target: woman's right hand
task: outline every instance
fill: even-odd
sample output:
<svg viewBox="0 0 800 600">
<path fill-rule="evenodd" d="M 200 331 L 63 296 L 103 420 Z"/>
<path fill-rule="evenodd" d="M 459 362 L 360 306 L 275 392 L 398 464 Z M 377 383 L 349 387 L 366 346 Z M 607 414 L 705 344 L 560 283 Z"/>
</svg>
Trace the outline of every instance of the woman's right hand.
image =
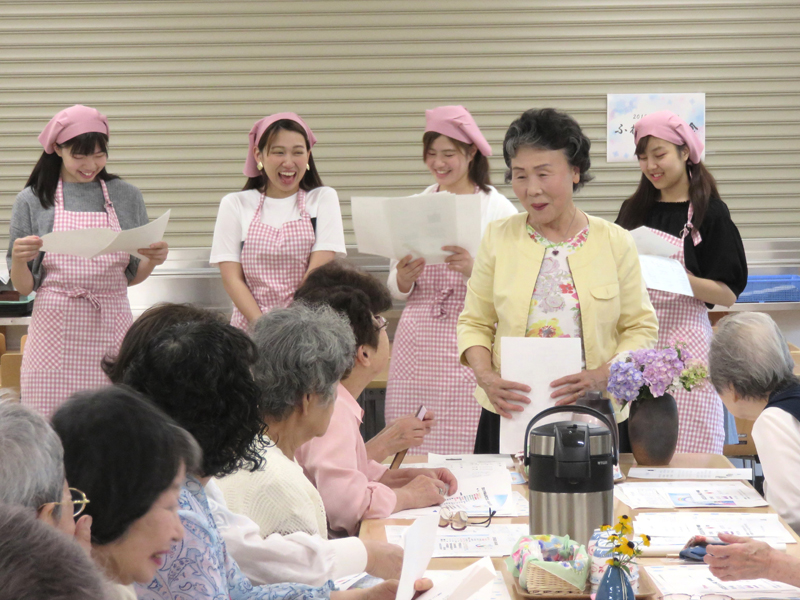
<svg viewBox="0 0 800 600">
<path fill-rule="evenodd" d="M 28 236 L 21 238 L 17 238 L 12 247 L 12 261 L 21 264 L 25 264 L 35 259 L 38 255 L 43 244 L 42 238 L 35 236 Z"/>
<path fill-rule="evenodd" d="M 414 283 L 422 272 L 425 266 L 425 261 L 423 257 L 412 261 L 413 256 L 409 254 L 402 258 L 397 265 L 397 283 L 399 291 L 404 294 L 408 293 L 411 289 Z"/>
<path fill-rule="evenodd" d="M 502 379 L 494 370 L 489 370 L 481 373 L 475 372 L 478 385 L 482 388 L 487 395 L 492 405 L 501 417 L 511 418 L 511 412 L 520 412 L 524 410 L 524 404 L 530 404 L 530 399 L 525 396 L 514 392 L 515 389 L 526 393 L 531 391 L 530 387 L 524 384 Z"/>
</svg>

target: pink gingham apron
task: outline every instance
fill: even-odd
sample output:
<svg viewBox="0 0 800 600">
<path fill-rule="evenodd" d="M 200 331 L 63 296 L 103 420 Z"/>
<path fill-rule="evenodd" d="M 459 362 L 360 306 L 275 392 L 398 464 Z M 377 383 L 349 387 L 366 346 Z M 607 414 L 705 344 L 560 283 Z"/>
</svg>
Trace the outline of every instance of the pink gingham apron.
<svg viewBox="0 0 800 600">
<path fill-rule="evenodd" d="M 249 226 L 241 254 L 241 264 L 247 286 L 263 313 L 273 308 L 289 306 L 294 293 L 301 282 L 307 270 L 311 251 L 315 242 L 315 234 L 310 216 L 306 210 L 304 189 L 297 192 L 297 204 L 302 218 L 282 224 L 279 229 L 263 223 L 261 217 L 266 195 L 262 194 L 253 218 Z M 231 324 L 246 331 L 249 323 L 243 314 L 234 306 Z"/>
<path fill-rule="evenodd" d="M 658 348 L 671 346 L 675 341 L 685 341 L 693 358 L 708 364 L 708 353 L 712 336 L 712 330 L 705 303 L 697 298 L 656 290 L 648 289 L 650 298 L 656 312 L 659 324 Z M 680 387 L 672 393 L 677 403 L 679 418 L 679 432 L 677 452 L 690 453 L 722 453 L 724 441 L 724 418 L 722 401 L 712 386 L 707 381 L 703 386 L 688 393 Z M 685 268 L 684 251 L 684 238 L 690 233 L 694 246 L 701 242 L 700 232 L 691 224 L 693 211 L 690 203 L 686 224 L 679 238 L 655 229 L 650 229 L 677 247 L 678 251 L 670 257 L 679 261 Z"/>
<path fill-rule="evenodd" d="M 108 385 L 110 381 L 101 369 L 101 361 L 106 355 L 115 356 L 133 319 L 127 295 L 128 280 L 125 273 L 131 257 L 125 252 L 116 252 L 91 259 L 47 252 L 43 259 L 44 279 L 37 293 L 21 369 L 21 401 L 48 417 L 70 396 L 76 392 Z M 89 228 L 108 228 L 118 232 L 121 228 L 104 181 L 99 180 L 105 201 L 105 212 L 73 212 L 64 210 L 63 183 L 59 180 L 55 194 L 53 232 Z"/>
<path fill-rule="evenodd" d="M 457 346 L 456 326 L 458 318 L 464 307 L 467 288 L 462 274 L 448 269 L 446 264 L 425 265 L 419 277 L 402 313 L 394 339 L 386 394 L 385 413 L 387 423 L 399 417 L 416 413 L 421 404 L 434 411 L 437 424 L 421 446 L 409 449 L 409 453 L 471 454 L 474 449 L 475 439 L 481 408 L 474 400 L 474 391 L 477 384 L 473 370 L 460 364 Z"/>
</svg>

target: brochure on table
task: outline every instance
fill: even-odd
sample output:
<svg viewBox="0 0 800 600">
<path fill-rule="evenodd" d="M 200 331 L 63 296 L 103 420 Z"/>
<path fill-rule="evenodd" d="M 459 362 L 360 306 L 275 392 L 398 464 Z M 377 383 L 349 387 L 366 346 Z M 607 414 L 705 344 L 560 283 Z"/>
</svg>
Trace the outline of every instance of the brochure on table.
<svg viewBox="0 0 800 600">
<path fill-rule="evenodd" d="M 711 468 L 669 468 L 661 467 L 657 468 L 641 467 L 633 467 L 629 469 L 628 478 L 633 479 L 676 480 L 741 480 L 748 481 L 752 480 L 752 469 L 748 468 L 715 469 Z"/>
<path fill-rule="evenodd" d="M 793 544 L 797 541 L 781 522 L 778 515 L 774 513 L 704 512 L 657 512 L 639 513 L 634 520 L 633 524 L 636 535 L 646 534 L 651 536 L 651 546 L 677 546 L 679 550 L 692 536 L 699 535 L 709 537 L 715 537 L 722 533 L 730 533 L 734 535 L 754 538 L 775 545 Z"/>
<path fill-rule="evenodd" d="M 645 569 L 662 595 L 679 594 L 686 594 L 699 597 L 710 594 L 726 595 L 736 599 L 749 600 L 754 598 L 765 599 L 795 599 L 800 597 L 800 588 L 777 582 L 761 579 L 724 582 L 712 575 L 707 565 L 682 565 L 647 566 Z"/>
<path fill-rule="evenodd" d="M 712 481 L 669 481 L 665 482 L 625 482 L 615 486 L 615 496 L 624 503 L 633 509 L 646 508 L 745 508 L 767 506 L 767 502 L 752 488 L 739 481 L 722 482 Z"/>
<path fill-rule="evenodd" d="M 502 557 L 510 555 L 514 544 L 521 536 L 529 534 L 529 524 L 502 524 L 492 523 L 489 527 L 481 526 L 469 527 L 462 531 L 456 531 L 449 527 L 437 529 L 436 543 L 433 554 L 433 558 L 450 557 L 481 557 L 485 556 Z M 407 526 L 390 526 L 385 527 L 387 541 L 404 547 L 404 538 Z"/>
</svg>

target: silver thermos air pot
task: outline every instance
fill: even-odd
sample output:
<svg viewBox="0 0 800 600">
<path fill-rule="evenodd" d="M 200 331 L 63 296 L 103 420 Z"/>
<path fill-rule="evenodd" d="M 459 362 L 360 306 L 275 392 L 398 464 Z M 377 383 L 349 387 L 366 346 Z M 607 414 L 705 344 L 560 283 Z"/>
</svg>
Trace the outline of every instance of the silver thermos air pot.
<svg viewBox="0 0 800 600">
<path fill-rule="evenodd" d="M 566 535 L 582 544 L 588 544 L 594 530 L 605 524 L 613 524 L 613 492 L 614 482 L 613 467 L 618 461 L 618 456 L 615 424 L 603 413 L 585 406 L 568 405 L 549 408 L 536 415 L 527 426 L 525 438 L 525 464 L 528 468 L 530 533 L 534 535 L 543 534 Z M 533 427 L 541 419 L 559 413 L 577 413 L 590 415 L 600 420 L 605 426 L 573 421 L 562 421 Z"/>
</svg>

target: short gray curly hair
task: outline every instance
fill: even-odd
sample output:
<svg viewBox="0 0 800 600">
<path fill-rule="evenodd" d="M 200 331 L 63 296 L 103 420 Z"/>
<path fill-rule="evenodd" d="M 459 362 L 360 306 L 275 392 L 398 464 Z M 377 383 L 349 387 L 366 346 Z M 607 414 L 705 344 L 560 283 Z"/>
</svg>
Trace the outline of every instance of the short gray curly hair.
<svg viewBox="0 0 800 600">
<path fill-rule="evenodd" d="M 304 395 L 317 393 L 327 402 L 334 401 L 337 382 L 353 367 L 355 352 L 355 339 L 349 320 L 326 305 L 310 306 L 297 302 L 288 308 L 274 309 L 258 319 L 251 334 L 258 349 L 259 356 L 254 368 L 256 381 L 261 390 L 264 418 L 280 421 L 292 413 L 299 405 Z"/>
<path fill-rule="evenodd" d="M 60 438 L 46 420 L 39 414 L 27 407 L 14 402 L 5 401 L 0 403 L 0 502 L 25 507 L 36 510 L 45 503 L 61 501 L 65 479 L 64 454 Z M 61 506 L 56 504 L 53 513 L 57 518 L 60 514 Z"/>
<path fill-rule="evenodd" d="M 742 398 L 762 400 L 773 392 L 784 389 L 792 384 L 798 383 L 798 379 L 793 373 L 794 363 L 785 339 L 777 325 L 767 314 L 756 312 L 740 312 L 725 317 L 718 323 L 711 345 L 709 355 L 709 373 L 711 381 L 718 392 L 731 388 Z"/>
</svg>

